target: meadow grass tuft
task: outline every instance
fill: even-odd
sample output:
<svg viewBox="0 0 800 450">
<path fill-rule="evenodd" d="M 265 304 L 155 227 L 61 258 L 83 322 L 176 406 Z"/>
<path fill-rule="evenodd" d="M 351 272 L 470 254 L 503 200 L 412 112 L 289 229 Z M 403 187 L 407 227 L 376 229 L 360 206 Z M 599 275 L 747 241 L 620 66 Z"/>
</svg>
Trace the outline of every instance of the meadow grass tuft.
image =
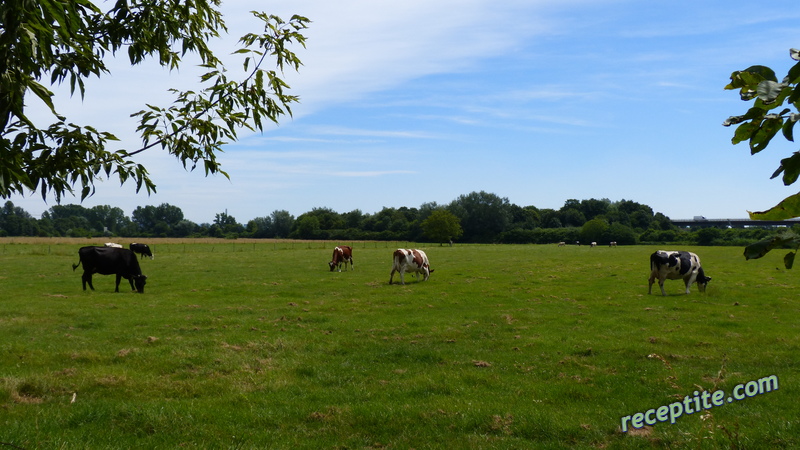
<svg viewBox="0 0 800 450">
<path fill-rule="evenodd" d="M 26 448 L 321 448 L 340 447 L 447 448 L 640 448 L 663 447 L 731 448 L 791 448 L 800 445 L 798 390 L 798 273 L 784 270 L 780 253 L 746 262 L 739 247 L 680 248 L 697 252 L 712 279 L 707 294 L 684 294 L 682 281 L 667 281 L 667 296 L 647 295 L 648 257 L 657 248 L 641 246 L 609 248 L 505 245 L 423 246 L 435 271 L 426 283 L 409 276 L 406 286 L 388 284 L 392 248 L 368 243 L 354 243 L 355 272 L 328 272 L 331 245 L 258 242 L 159 243 L 155 259 L 140 261 L 148 280 L 146 294 L 113 293 L 114 277 L 95 275 L 95 291 L 81 291 L 81 271 L 71 271 L 81 243 L 4 243 L 0 259 L 0 442 Z M 678 401 L 698 390 L 725 390 L 772 374 L 780 378 L 780 389 L 625 433 L 620 431 L 620 418 Z"/>
</svg>

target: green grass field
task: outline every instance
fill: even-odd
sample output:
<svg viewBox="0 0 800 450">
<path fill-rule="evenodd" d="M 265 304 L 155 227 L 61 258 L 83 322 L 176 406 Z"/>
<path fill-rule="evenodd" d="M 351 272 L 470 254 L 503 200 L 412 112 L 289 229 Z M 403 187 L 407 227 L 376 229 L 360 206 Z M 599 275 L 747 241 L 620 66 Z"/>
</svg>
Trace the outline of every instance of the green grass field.
<svg viewBox="0 0 800 450">
<path fill-rule="evenodd" d="M 81 290 L 81 269 L 72 271 L 80 244 L 0 244 L 0 443 L 9 448 L 374 448 L 797 448 L 800 444 L 798 289 L 800 272 L 783 270 L 783 252 L 773 252 L 761 260 L 745 261 L 740 247 L 680 248 L 698 253 L 711 280 L 707 294 L 683 294 L 683 281 L 666 281 L 667 297 L 647 294 L 649 255 L 656 247 L 424 246 L 435 271 L 426 283 L 408 275 L 405 286 L 388 285 L 392 248 L 373 243 L 355 243 L 355 272 L 328 272 L 332 244 L 224 243 L 157 244 L 155 259 L 140 261 L 148 280 L 144 295 L 131 293 L 125 280 L 114 294 L 114 276 L 94 276 L 95 292 Z M 620 418 L 679 402 L 695 391 L 726 391 L 773 374 L 779 379 L 779 389 L 623 433 Z"/>
</svg>

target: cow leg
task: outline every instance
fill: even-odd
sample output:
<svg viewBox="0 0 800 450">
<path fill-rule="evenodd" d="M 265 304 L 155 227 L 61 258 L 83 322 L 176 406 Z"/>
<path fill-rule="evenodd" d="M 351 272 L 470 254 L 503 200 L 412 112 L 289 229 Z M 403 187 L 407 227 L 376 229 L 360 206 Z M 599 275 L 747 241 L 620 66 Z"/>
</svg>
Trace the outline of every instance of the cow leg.
<svg viewBox="0 0 800 450">
<path fill-rule="evenodd" d="M 350 259 L 350 266 L 351 270 L 354 270 L 354 264 L 352 256 Z"/>
<path fill-rule="evenodd" d="M 688 278 L 684 278 L 685 283 L 686 287 L 686 294 L 689 294 L 691 285 L 696 281 L 697 273 L 698 272 L 693 272 Z"/>
<path fill-rule="evenodd" d="M 92 282 L 92 274 L 85 271 L 82 277 L 83 290 L 86 291 L 87 282 L 92 291 L 94 288 Z"/>
<path fill-rule="evenodd" d="M 120 274 L 116 274 L 116 279 L 115 292 L 119 292 L 119 286 L 121 281 L 122 275 Z"/>
<path fill-rule="evenodd" d="M 664 284 L 665 280 L 663 279 L 659 279 L 659 286 L 661 290 L 662 294 L 662 296 L 666 296 L 666 293 L 664 288 Z"/>
<path fill-rule="evenodd" d="M 652 286 L 654 283 L 656 277 L 654 273 L 652 273 L 648 281 L 649 282 L 648 293 L 649 294 L 653 293 L 652 292 Z"/>
<path fill-rule="evenodd" d="M 400 280 L 402 285 L 405 285 L 404 278 L 404 272 L 405 272 L 403 268 L 399 269 L 393 268 L 390 274 L 390 280 L 389 284 L 393 284 L 392 283 L 393 276 L 395 272 L 398 272 L 400 276 Z"/>
</svg>

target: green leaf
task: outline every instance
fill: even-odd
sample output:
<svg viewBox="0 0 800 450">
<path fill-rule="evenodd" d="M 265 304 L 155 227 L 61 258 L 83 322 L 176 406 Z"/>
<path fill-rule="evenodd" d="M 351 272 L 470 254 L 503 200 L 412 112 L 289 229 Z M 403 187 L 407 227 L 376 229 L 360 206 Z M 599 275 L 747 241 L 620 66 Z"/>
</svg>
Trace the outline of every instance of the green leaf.
<svg viewBox="0 0 800 450">
<path fill-rule="evenodd" d="M 781 165 L 770 178 L 775 178 L 783 172 L 784 174 L 783 179 L 784 185 L 789 185 L 794 183 L 800 175 L 800 152 L 795 152 L 792 156 L 781 160 Z"/>
<path fill-rule="evenodd" d="M 750 140 L 753 135 L 759 130 L 760 121 L 757 123 L 753 121 L 743 123 L 736 128 L 732 141 L 733 144 L 737 144 L 744 141 Z"/>
<path fill-rule="evenodd" d="M 735 125 L 741 123 L 745 120 L 744 116 L 731 116 L 726 120 L 724 121 L 722 125 L 727 127 L 733 125 Z"/>
<path fill-rule="evenodd" d="M 759 98 L 766 104 L 770 104 L 774 102 L 779 96 L 787 85 L 773 81 L 769 80 L 765 80 L 760 83 L 757 88 L 757 93 Z"/>
<path fill-rule="evenodd" d="M 745 78 L 749 75 L 760 77 L 761 80 L 768 80 L 777 82 L 778 81 L 774 71 L 770 68 L 766 66 L 759 65 L 755 65 L 748 68 L 742 71 L 746 73 Z"/>
<path fill-rule="evenodd" d="M 796 63 L 789 71 L 787 77 L 787 82 L 793 84 L 800 82 L 800 63 Z"/>
<path fill-rule="evenodd" d="M 743 100 L 748 97 L 750 92 L 755 92 L 757 85 L 763 80 L 768 79 L 758 73 L 758 71 L 749 71 L 755 67 L 764 67 L 762 66 L 754 66 L 743 71 L 736 71 L 732 73 L 730 77 L 731 81 L 725 88 L 727 90 L 740 89 L 740 94 Z M 777 82 L 777 78 L 773 80 Z"/>
<path fill-rule="evenodd" d="M 783 126 L 782 130 L 784 136 L 787 140 L 792 142 L 794 141 L 793 136 L 793 129 L 796 122 L 800 115 L 796 114 L 790 114 Z"/>
<path fill-rule="evenodd" d="M 747 246 L 744 251 L 744 255 L 747 260 L 752 259 L 757 259 L 762 257 L 770 251 L 774 249 L 787 248 L 797 248 L 800 244 L 800 236 L 791 231 L 786 231 L 777 235 L 769 237 L 758 242 Z"/>
<path fill-rule="evenodd" d="M 751 154 L 755 154 L 766 148 L 772 139 L 782 128 L 783 122 L 782 118 L 778 117 L 779 118 L 771 118 L 763 121 L 758 130 L 751 136 L 750 141 Z"/>
<path fill-rule="evenodd" d="M 765 211 L 757 212 L 748 212 L 751 219 L 754 220 L 785 220 L 797 217 L 800 217 L 800 193 L 788 197 L 780 202 L 779 204 Z"/>
<path fill-rule="evenodd" d="M 788 98 L 789 103 L 794 104 L 799 98 L 800 100 L 800 84 L 796 84 Z"/>
<path fill-rule="evenodd" d="M 47 105 L 53 114 L 57 114 L 54 105 L 52 101 L 53 93 L 39 83 L 32 81 L 30 81 L 29 87 L 32 92 Z"/>
</svg>

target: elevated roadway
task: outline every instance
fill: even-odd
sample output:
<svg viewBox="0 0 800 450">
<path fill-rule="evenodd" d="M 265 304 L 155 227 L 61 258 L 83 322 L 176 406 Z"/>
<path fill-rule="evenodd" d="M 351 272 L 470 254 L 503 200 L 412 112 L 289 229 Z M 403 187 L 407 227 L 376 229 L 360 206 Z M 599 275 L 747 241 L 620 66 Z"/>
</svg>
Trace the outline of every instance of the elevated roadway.
<svg viewBox="0 0 800 450">
<path fill-rule="evenodd" d="M 734 228 L 755 227 L 790 227 L 796 224 L 800 224 L 800 219 L 794 219 L 777 221 L 763 220 L 756 220 L 740 218 L 741 219 L 688 219 L 670 220 L 673 224 L 681 228 L 692 227 L 711 227 L 726 228 L 730 227 Z"/>
</svg>

